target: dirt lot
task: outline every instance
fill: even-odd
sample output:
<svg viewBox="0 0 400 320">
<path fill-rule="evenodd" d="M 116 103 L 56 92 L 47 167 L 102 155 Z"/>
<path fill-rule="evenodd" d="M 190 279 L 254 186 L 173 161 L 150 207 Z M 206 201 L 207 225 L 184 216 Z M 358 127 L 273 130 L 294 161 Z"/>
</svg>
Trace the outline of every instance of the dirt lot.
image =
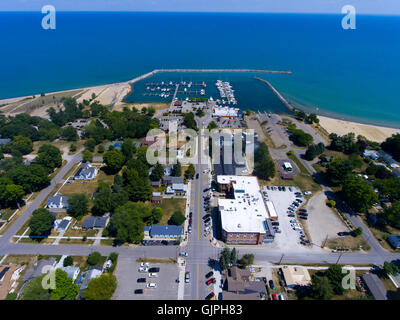
<svg viewBox="0 0 400 320">
<path fill-rule="evenodd" d="M 328 239 L 337 238 L 339 232 L 349 231 L 347 228 L 332 210 L 326 204 L 326 199 L 325 193 L 319 192 L 310 199 L 306 205 L 306 209 L 308 210 L 309 214 L 307 222 L 308 227 L 312 240 L 315 245 L 321 246 L 325 241 L 328 235 Z"/>
</svg>

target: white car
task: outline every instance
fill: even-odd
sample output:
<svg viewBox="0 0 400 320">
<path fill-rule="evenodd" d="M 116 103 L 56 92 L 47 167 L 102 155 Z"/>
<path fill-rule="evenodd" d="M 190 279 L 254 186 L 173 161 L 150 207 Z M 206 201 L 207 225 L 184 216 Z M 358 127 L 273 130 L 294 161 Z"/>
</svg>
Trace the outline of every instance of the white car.
<svg viewBox="0 0 400 320">
<path fill-rule="evenodd" d="M 145 262 L 143 262 L 140 264 L 141 265 L 139 266 L 144 268 L 145 267 L 149 267 L 149 263 Z"/>
<path fill-rule="evenodd" d="M 309 191 L 308 191 L 303 194 L 307 195 L 311 195 L 313 193 Z"/>
<path fill-rule="evenodd" d="M 138 271 L 142 273 L 144 273 L 148 272 L 148 268 L 146 267 L 140 267 Z"/>
<path fill-rule="evenodd" d="M 154 289 L 157 288 L 157 284 L 155 283 L 148 283 L 146 287 L 150 289 Z"/>
<path fill-rule="evenodd" d="M 188 255 L 188 253 L 186 252 L 181 252 L 180 251 L 179 256 L 183 257 L 187 257 Z"/>
<path fill-rule="evenodd" d="M 149 275 L 147 275 L 151 278 L 155 278 L 158 277 L 158 273 L 149 273 Z"/>
</svg>

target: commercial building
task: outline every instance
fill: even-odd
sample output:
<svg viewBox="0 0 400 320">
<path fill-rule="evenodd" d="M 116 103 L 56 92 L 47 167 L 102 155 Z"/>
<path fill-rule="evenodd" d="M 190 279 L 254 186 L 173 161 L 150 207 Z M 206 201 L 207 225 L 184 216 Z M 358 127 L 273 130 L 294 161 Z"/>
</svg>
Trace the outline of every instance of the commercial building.
<svg viewBox="0 0 400 320">
<path fill-rule="evenodd" d="M 233 267 L 229 269 L 224 282 L 224 286 L 222 294 L 222 300 L 260 300 L 260 298 L 266 294 L 266 289 L 265 284 L 261 281 L 254 281 L 250 280 L 251 275 L 248 269 L 242 270 L 236 267 Z"/>
<path fill-rule="evenodd" d="M 154 225 L 150 226 L 145 226 L 144 229 L 144 236 L 147 237 L 162 239 L 170 238 L 175 239 L 180 238 L 182 235 L 182 226 L 168 225 Z"/>
<path fill-rule="evenodd" d="M 225 242 L 229 244 L 260 244 L 273 241 L 274 234 L 268 221 L 270 217 L 260 190 L 257 178 L 250 176 L 225 176 L 221 175 L 217 177 L 217 182 L 222 190 L 227 192 L 232 198 L 222 199 L 218 199 L 218 205 L 221 219 L 222 237 Z"/>
<path fill-rule="evenodd" d="M 212 116 L 215 118 L 236 119 L 234 118 L 237 118 L 239 116 L 240 110 L 239 108 L 221 107 L 214 107 Z"/>
<path fill-rule="evenodd" d="M 307 269 L 303 267 L 291 266 L 285 266 L 281 268 L 282 273 L 287 287 L 306 286 L 310 285 L 311 283 L 311 278 L 309 273 Z"/>
</svg>

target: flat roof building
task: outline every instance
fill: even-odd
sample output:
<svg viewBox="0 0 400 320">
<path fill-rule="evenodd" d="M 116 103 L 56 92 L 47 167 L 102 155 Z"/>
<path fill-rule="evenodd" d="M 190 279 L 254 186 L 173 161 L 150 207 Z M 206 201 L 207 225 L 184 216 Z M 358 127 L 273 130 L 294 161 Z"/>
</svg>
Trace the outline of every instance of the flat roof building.
<svg viewBox="0 0 400 320">
<path fill-rule="evenodd" d="M 220 213 L 223 238 L 227 243 L 244 244 L 262 244 L 268 228 L 266 221 L 269 216 L 268 212 L 261 193 L 257 178 L 252 176 L 225 176 L 221 175 L 217 177 L 217 182 L 223 190 L 227 191 L 233 195 L 233 199 L 218 199 L 218 205 Z"/>
<path fill-rule="evenodd" d="M 370 273 L 366 273 L 361 276 L 361 278 L 368 288 L 368 289 L 371 294 L 375 299 L 376 300 L 388 300 L 387 293 L 387 291 L 384 286 L 382 282 L 376 274 Z"/>
<path fill-rule="evenodd" d="M 307 286 L 311 284 L 311 278 L 309 273 L 307 269 L 303 267 L 291 266 L 285 266 L 281 268 L 285 282 L 287 287 L 303 286 Z"/>
</svg>

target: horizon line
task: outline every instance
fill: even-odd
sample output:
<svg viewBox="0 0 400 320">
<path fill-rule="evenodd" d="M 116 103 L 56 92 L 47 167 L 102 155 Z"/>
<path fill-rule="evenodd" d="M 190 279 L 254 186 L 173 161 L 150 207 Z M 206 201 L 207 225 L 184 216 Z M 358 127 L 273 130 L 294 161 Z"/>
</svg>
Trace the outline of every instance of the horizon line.
<svg viewBox="0 0 400 320">
<path fill-rule="evenodd" d="M 167 10 L 159 11 L 135 10 L 70 10 L 56 10 L 57 12 L 70 13 L 169 13 L 188 14 L 192 14 L 196 13 L 203 14 L 209 13 L 210 14 L 274 14 L 281 15 L 279 14 L 292 15 L 340 15 L 338 16 L 344 15 L 343 13 L 321 12 L 284 12 L 252 11 L 165 11 Z M 400 16 L 400 13 L 357 13 L 358 16 Z M 0 13 L 43 13 L 39 10 L 36 11 L 32 10 L 0 10 Z"/>
</svg>

